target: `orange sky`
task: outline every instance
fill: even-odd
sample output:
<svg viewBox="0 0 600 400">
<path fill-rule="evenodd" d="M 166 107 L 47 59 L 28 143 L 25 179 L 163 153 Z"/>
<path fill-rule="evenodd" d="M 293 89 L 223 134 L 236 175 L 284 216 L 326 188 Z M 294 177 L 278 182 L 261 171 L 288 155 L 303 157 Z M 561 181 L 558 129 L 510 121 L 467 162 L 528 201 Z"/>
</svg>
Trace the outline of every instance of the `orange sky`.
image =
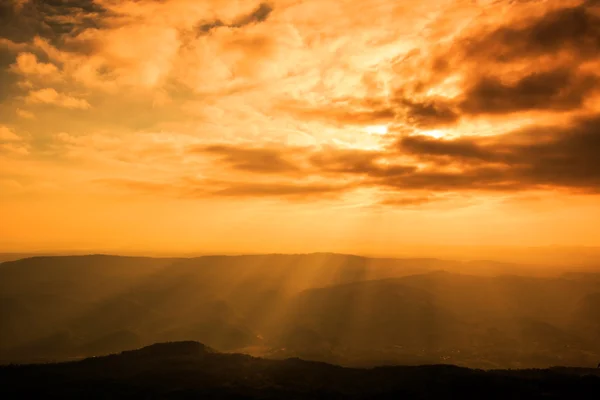
<svg viewBox="0 0 600 400">
<path fill-rule="evenodd" d="M 62 2 L 10 0 L 0 3 L 0 251 L 101 249 L 110 251 L 201 252 L 299 252 L 326 251 L 394 255 L 407 246 L 546 246 L 600 246 L 600 4 L 595 0 L 431 0 L 281 0 L 266 2 L 247 0 L 169 0 L 159 1 L 73 0 Z"/>
</svg>

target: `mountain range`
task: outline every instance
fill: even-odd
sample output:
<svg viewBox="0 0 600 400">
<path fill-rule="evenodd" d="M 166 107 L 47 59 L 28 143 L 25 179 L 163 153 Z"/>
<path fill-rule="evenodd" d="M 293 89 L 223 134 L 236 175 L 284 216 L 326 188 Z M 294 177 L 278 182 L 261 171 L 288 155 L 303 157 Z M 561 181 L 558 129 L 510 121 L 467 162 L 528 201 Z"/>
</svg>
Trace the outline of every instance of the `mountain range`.
<svg viewBox="0 0 600 400">
<path fill-rule="evenodd" d="M 154 258 L 95 255 L 89 256 L 33 257 L 0 264 L 0 359 L 3 363 L 65 361 L 133 349 L 159 342 L 195 340 L 223 352 L 240 352 L 273 359 L 286 359 L 292 357 L 356 367 L 445 363 L 474 368 L 542 368 L 557 365 L 576 367 L 597 366 L 600 355 L 600 274 L 589 273 L 539 274 L 522 275 L 527 269 L 519 265 L 491 262 L 462 262 L 431 259 L 381 259 L 332 254 L 303 255 L 215 256 L 192 258 Z"/>
</svg>

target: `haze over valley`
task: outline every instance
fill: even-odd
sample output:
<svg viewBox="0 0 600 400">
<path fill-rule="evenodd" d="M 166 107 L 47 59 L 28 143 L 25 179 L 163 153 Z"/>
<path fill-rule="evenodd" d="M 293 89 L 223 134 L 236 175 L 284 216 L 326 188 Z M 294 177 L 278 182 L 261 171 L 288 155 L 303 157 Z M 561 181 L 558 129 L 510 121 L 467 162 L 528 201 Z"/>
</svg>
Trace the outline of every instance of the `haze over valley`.
<svg viewBox="0 0 600 400">
<path fill-rule="evenodd" d="M 521 368 L 562 366 L 595 366 L 600 354 L 600 274 L 592 272 L 560 272 L 539 276 L 525 275 L 527 266 L 492 262 L 463 262 L 434 259 L 383 259 L 322 253 L 302 255 L 212 256 L 194 258 L 154 258 L 95 255 L 86 256 L 34 257 L 0 264 L 0 358 L 5 362 L 30 362 L 67 360 L 128 350 L 158 342 L 196 340 L 220 351 L 245 353 L 271 358 L 298 357 L 352 366 L 402 365 L 446 363 L 478 368 Z"/>
</svg>

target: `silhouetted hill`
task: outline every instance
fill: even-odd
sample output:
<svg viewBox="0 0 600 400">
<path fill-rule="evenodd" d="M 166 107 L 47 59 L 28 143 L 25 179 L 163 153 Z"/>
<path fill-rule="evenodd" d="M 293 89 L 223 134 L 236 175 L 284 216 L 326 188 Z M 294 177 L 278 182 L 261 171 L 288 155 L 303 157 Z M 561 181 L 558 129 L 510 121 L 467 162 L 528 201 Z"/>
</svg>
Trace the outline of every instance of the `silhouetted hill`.
<svg viewBox="0 0 600 400">
<path fill-rule="evenodd" d="M 370 369 L 355 369 L 297 359 L 267 360 L 240 354 L 221 354 L 198 342 L 158 343 L 141 349 L 113 355 L 60 364 L 0 366 L 0 397 L 4 399 L 23 398 L 80 398 L 93 399 L 138 398 L 303 399 L 327 398 L 430 399 L 476 399 L 597 399 L 600 395 L 600 374 L 598 370 L 557 368 L 542 370 L 482 371 L 443 365 L 404 367 L 382 367 Z"/>
<path fill-rule="evenodd" d="M 125 351 L 121 353 L 121 357 L 149 358 L 148 359 L 152 360 L 168 358 L 189 357 L 202 357 L 208 354 L 216 353 L 216 351 L 201 343 L 193 341 L 183 341 L 179 342 L 172 342 L 158 343 L 135 350 Z"/>
</svg>

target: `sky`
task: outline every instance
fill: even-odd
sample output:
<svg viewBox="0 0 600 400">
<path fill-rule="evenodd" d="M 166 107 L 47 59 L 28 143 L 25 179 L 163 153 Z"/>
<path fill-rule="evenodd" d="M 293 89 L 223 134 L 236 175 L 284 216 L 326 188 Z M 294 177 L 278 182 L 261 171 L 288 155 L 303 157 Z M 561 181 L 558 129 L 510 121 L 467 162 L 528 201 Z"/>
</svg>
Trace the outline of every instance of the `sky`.
<svg viewBox="0 0 600 400">
<path fill-rule="evenodd" d="M 323 251 L 391 255 L 411 247 L 476 246 L 600 246 L 600 2 L 596 0 L 368 0 L 201 0 L 1 0 L 0 5 L 0 251 L 77 250 L 180 252 L 302 252 Z"/>
</svg>

